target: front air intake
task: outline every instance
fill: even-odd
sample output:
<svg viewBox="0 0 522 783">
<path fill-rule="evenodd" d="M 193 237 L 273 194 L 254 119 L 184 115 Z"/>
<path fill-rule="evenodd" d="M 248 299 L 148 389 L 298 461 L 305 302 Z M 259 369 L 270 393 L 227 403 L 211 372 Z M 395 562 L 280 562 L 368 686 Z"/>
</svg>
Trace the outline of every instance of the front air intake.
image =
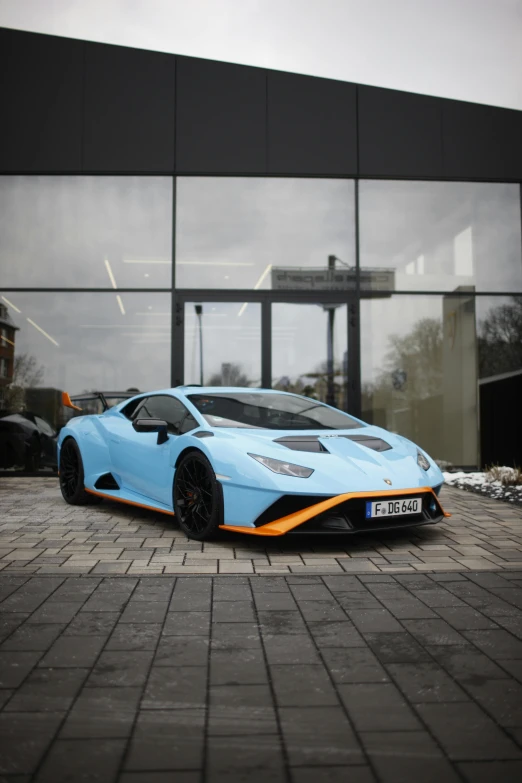
<svg viewBox="0 0 522 783">
<path fill-rule="evenodd" d="M 111 473 L 106 473 L 99 477 L 95 483 L 94 487 L 98 489 L 111 490 L 119 490 L 120 488 L 114 477 Z"/>
</svg>

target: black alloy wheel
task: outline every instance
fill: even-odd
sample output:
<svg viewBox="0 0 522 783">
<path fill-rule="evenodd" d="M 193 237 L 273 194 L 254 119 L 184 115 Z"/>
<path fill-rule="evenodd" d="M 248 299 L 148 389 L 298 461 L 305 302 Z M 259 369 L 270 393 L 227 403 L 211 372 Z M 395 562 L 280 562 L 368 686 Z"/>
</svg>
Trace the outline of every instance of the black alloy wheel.
<svg viewBox="0 0 522 783">
<path fill-rule="evenodd" d="M 215 533 L 222 522 L 223 514 L 223 508 L 222 489 L 208 460 L 201 452 L 194 451 L 188 453 L 181 461 L 176 470 L 173 493 L 173 503 L 176 518 L 182 531 L 190 538 L 201 541 L 209 539 Z"/>
<path fill-rule="evenodd" d="M 62 445 L 60 453 L 60 487 L 64 500 L 68 503 L 74 505 L 85 505 L 100 502 L 100 498 L 89 494 L 85 491 L 84 484 L 84 476 L 83 463 L 78 445 L 73 438 L 67 438 Z"/>
</svg>

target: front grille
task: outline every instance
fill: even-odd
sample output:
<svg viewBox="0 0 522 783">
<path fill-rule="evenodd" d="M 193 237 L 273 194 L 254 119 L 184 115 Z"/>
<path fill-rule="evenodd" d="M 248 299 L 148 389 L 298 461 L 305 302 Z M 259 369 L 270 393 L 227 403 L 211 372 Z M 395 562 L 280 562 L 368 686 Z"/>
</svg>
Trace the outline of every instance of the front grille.
<svg viewBox="0 0 522 783">
<path fill-rule="evenodd" d="M 377 496 L 349 499 L 327 511 L 322 513 L 293 529 L 290 533 L 311 533 L 342 532 L 351 533 L 390 530 L 394 528 L 410 527 L 438 522 L 443 518 L 443 511 L 438 502 L 431 492 L 418 492 L 422 499 L 422 508 L 420 514 L 366 519 L 366 502 L 371 501 L 407 500 L 413 498 L 411 494 L 399 494 L 391 496 Z"/>
</svg>

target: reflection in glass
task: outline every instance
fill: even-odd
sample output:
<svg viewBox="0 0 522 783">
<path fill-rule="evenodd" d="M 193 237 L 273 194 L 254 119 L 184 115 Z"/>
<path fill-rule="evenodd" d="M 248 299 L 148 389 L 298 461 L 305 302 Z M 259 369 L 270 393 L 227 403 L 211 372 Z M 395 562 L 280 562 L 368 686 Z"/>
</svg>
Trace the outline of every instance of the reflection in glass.
<svg viewBox="0 0 522 783">
<path fill-rule="evenodd" d="M 183 288 L 222 288 L 322 290 L 355 288 L 354 208 L 354 182 L 347 180 L 259 178 L 182 178 L 177 178 L 176 213 L 176 286 Z"/>
<path fill-rule="evenodd" d="M 477 299 L 478 349 L 479 377 L 482 381 L 496 376 L 522 372 L 522 297 L 482 297 Z"/>
<path fill-rule="evenodd" d="M 471 286 L 480 291 L 522 291 L 521 223 L 520 190 L 518 185 L 493 183 L 425 182 L 373 180 L 360 182 L 361 290 L 376 290 L 375 280 L 367 272 L 367 268 L 380 268 L 383 272 L 394 273 L 395 279 L 389 290 L 449 291 L 464 286 Z"/>
<path fill-rule="evenodd" d="M 347 305 L 272 304 L 272 388 L 301 394 L 335 406 L 347 411 Z"/>
<path fill-rule="evenodd" d="M 260 387 L 261 383 L 261 305 L 257 303 L 226 303 L 185 303 L 184 383 L 189 384 L 220 386 Z"/>
<path fill-rule="evenodd" d="M 69 417 L 61 402 L 61 393 L 64 389 L 74 396 L 92 390 L 123 392 L 131 388 L 143 391 L 168 387 L 170 383 L 170 347 L 171 341 L 170 294 L 125 293 L 121 295 L 122 310 L 116 294 L 47 293 L 12 293 L 0 295 L 4 316 L 1 320 L 9 320 L 14 327 L 8 332 L 10 360 L 13 368 L 7 383 L 0 384 L 0 409 L 4 417 L 13 414 L 27 418 L 31 414 L 40 439 L 46 425 L 56 432 Z M 0 425 L 0 447 L 6 429 Z M 5 463 L 2 468 L 27 467 Z M 15 440 L 10 436 L 10 448 Z"/>
<path fill-rule="evenodd" d="M 172 262 L 172 177 L 43 176 L 0 176 L 0 268 L 2 285 L 16 287 L 137 287 L 170 287 Z"/>
<path fill-rule="evenodd" d="M 416 442 L 435 459 L 458 466 L 473 466 L 478 464 L 477 388 L 477 350 L 478 342 L 474 296 L 448 297 L 396 297 L 361 301 L 362 419 L 398 433 Z"/>
</svg>

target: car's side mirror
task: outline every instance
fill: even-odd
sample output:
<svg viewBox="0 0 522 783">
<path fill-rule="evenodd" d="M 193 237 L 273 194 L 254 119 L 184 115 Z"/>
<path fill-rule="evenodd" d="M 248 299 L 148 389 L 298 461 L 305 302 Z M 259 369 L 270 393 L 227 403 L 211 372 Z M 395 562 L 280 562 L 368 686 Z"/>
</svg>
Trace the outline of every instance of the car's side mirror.
<svg viewBox="0 0 522 783">
<path fill-rule="evenodd" d="M 167 430 L 168 426 L 166 421 L 157 419 L 138 419 L 133 421 L 132 425 L 134 430 L 139 433 L 158 433 L 157 444 L 159 445 L 165 443 L 168 439 Z"/>
</svg>

